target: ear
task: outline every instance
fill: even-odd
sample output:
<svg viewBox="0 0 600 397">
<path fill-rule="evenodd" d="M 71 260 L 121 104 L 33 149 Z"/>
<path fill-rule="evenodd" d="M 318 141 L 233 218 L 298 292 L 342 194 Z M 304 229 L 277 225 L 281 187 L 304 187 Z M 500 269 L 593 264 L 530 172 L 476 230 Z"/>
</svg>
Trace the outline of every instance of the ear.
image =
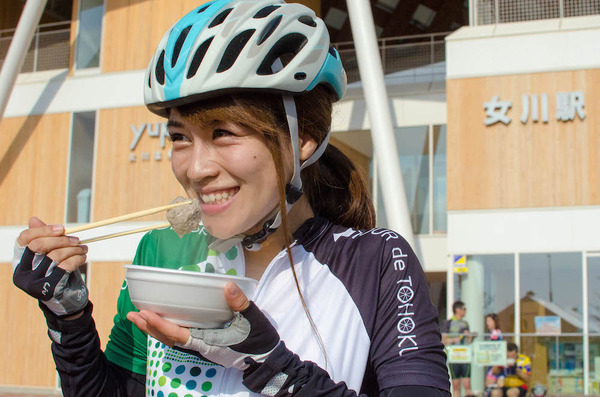
<svg viewBox="0 0 600 397">
<path fill-rule="evenodd" d="M 318 146 L 317 142 L 313 139 L 309 137 L 305 137 L 301 136 L 299 139 L 299 152 L 300 162 L 307 160 L 314 152 Z"/>
</svg>

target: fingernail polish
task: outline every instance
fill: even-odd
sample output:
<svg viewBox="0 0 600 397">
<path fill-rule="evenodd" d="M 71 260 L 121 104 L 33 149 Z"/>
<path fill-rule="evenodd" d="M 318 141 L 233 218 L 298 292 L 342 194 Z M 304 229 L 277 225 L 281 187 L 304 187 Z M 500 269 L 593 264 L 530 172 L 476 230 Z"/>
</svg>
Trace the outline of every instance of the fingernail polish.
<svg viewBox="0 0 600 397">
<path fill-rule="evenodd" d="M 68 237 L 70 241 L 77 244 L 80 241 L 78 237 L 70 236 Z"/>
<path fill-rule="evenodd" d="M 64 230 L 64 226 L 62 225 L 53 225 L 52 228 L 53 231 L 60 232 Z"/>
</svg>

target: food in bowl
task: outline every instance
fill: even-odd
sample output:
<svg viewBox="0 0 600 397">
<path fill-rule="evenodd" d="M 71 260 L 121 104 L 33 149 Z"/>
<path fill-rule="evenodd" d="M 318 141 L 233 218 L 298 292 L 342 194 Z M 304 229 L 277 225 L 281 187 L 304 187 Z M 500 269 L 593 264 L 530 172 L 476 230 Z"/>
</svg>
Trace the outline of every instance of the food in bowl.
<svg viewBox="0 0 600 397">
<path fill-rule="evenodd" d="M 126 271 L 126 279 L 131 300 L 138 310 L 149 310 L 155 312 L 165 319 L 184 327 L 203 328 L 223 328 L 233 317 L 233 313 L 225 301 L 224 288 L 229 281 L 235 282 L 249 299 L 253 297 L 258 281 L 252 278 L 216 273 L 208 273 L 134 265 L 125 265 Z"/>
</svg>

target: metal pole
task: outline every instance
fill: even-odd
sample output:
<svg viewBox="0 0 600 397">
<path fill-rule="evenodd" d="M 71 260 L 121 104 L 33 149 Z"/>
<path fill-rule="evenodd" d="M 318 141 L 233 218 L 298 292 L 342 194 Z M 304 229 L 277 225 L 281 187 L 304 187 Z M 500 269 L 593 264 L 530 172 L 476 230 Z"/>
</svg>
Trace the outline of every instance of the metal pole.
<svg viewBox="0 0 600 397">
<path fill-rule="evenodd" d="M 347 4 L 357 57 L 360 75 L 371 125 L 374 150 L 377 161 L 378 173 L 387 217 L 388 227 L 399 233 L 414 247 L 414 241 L 413 231 L 410 219 L 410 213 L 406 197 L 399 159 L 392 122 L 390 107 L 387 94 L 372 14 L 369 1 L 361 0 L 347 0 Z"/>
<path fill-rule="evenodd" d="M 583 355 L 584 353 L 583 362 L 584 386 L 584 395 L 588 395 L 590 391 L 590 369 L 589 330 L 589 289 L 588 266 L 588 257 L 584 251 L 582 253 L 583 295 L 583 331 L 584 335 L 583 340 Z"/>
<path fill-rule="evenodd" d="M 7 53 L 0 75 L 0 121 L 1 121 L 5 111 L 7 103 L 31 43 L 34 34 L 46 4 L 47 0 L 27 0 Z"/>
</svg>

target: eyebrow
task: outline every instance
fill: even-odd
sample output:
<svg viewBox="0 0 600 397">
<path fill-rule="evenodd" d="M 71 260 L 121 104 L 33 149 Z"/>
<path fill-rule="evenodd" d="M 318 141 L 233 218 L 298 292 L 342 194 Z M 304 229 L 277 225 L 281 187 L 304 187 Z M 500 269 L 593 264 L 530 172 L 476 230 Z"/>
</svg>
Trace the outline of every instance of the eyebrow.
<svg viewBox="0 0 600 397">
<path fill-rule="evenodd" d="M 170 128 L 183 128 L 183 124 L 182 123 L 178 121 L 172 120 L 169 119 L 167 122 L 167 129 Z"/>
</svg>

